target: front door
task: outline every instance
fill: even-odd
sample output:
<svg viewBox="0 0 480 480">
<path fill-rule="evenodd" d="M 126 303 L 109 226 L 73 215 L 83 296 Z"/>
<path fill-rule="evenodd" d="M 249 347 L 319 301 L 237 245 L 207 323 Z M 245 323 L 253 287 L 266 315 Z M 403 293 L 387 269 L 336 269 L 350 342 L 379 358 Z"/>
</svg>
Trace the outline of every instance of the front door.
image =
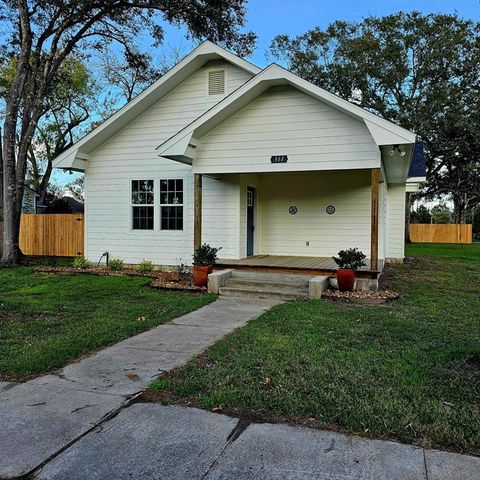
<svg viewBox="0 0 480 480">
<path fill-rule="evenodd" d="M 256 193 L 255 188 L 251 187 L 247 187 L 247 256 L 252 256 L 254 253 L 254 242 L 255 220 L 255 209 Z"/>
</svg>

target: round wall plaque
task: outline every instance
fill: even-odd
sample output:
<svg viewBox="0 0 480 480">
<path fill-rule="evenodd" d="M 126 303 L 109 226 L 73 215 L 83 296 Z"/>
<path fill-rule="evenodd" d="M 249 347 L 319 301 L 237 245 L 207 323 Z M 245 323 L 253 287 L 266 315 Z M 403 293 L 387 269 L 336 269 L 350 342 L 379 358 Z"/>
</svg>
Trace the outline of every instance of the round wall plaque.
<svg viewBox="0 0 480 480">
<path fill-rule="evenodd" d="M 291 215 L 295 215 L 298 211 L 297 207 L 293 205 L 289 207 L 289 212 Z"/>
<path fill-rule="evenodd" d="M 336 206 L 330 205 L 326 207 L 326 213 L 330 215 L 334 214 L 336 210 L 335 207 Z"/>
</svg>

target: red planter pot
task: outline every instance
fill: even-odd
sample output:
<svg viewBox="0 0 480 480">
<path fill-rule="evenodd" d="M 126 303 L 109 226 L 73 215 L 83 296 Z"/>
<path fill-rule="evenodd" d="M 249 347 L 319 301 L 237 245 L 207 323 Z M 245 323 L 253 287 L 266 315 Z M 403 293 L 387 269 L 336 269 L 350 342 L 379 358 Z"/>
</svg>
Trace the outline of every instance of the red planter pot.
<svg viewBox="0 0 480 480">
<path fill-rule="evenodd" d="M 350 269 L 338 269 L 336 273 L 338 288 L 341 291 L 353 291 L 355 282 L 355 274 L 354 270 Z"/>
<path fill-rule="evenodd" d="M 193 269 L 193 274 L 195 286 L 202 287 L 206 287 L 207 285 L 208 276 L 213 270 L 213 266 L 195 266 L 194 264 Z"/>
</svg>

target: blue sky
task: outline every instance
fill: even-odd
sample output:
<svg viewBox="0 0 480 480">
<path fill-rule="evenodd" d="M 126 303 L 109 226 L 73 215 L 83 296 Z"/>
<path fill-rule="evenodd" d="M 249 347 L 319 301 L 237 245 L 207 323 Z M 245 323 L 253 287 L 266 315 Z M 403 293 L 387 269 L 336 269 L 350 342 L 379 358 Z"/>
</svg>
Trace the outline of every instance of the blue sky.
<svg viewBox="0 0 480 480">
<path fill-rule="evenodd" d="M 480 20 L 480 0 L 382 0 L 264 0 L 248 0 L 247 29 L 256 32 L 259 38 L 257 49 L 249 60 L 262 67 L 268 64 L 265 55 L 272 39 L 278 34 L 298 35 L 315 26 L 325 27 L 334 20 L 360 20 L 364 17 L 372 15 L 381 16 L 400 11 L 407 11 L 418 10 L 424 13 L 438 12 L 445 13 L 452 13 L 456 10 L 460 16 Z M 176 43 L 181 41 L 184 34 L 181 30 L 170 27 L 166 29 L 166 42 Z M 188 42 L 184 41 L 185 47 L 189 47 Z"/>
<path fill-rule="evenodd" d="M 246 29 L 256 32 L 258 39 L 257 48 L 249 59 L 258 66 L 263 67 L 270 63 L 265 56 L 272 39 L 278 34 L 298 35 L 315 26 L 325 27 L 330 23 L 336 20 L 358 20 L 371 15 L 381 16 L 400 11 L 407 11 L 418 10 L 424 13 L 438 12 L 443 13 L 452 13 L 457 11 L 460 16 L 480 21 L 480 0 L 383 0 L 284 0 L 249 0 Z M 192 43 L 185 39 L 185 30 L 165 25 L 165 45 L 168 50 L 168 45 L 181 46 L 186 55 L 192 48 Z M 60 185 L 64 185 L 77 176 L 56 171 L 53 178 Z M 145 47 L 148 47 L 149 39 L 144 39 Z"/>
</svg>

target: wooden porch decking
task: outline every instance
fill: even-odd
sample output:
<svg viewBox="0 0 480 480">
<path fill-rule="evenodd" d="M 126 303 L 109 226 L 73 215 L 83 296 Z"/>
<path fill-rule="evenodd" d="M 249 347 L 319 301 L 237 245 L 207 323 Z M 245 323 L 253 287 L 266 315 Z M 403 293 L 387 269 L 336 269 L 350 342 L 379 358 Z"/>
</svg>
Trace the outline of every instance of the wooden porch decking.
<svg viewBox="0 0 480 480">
<path fill-rule="evenodd" d="M 338 268 L 331 257 L 288 256 L 262 255 L 256 255 L 241 259 L 219 259 L 216 268 L 228 268 L 284 272 L 321 275 L 332 275 Z M 383 270 L 383 260 L 378 260 L 378 269 L 371 271 L 370 264 L 370 260 L 366 259 L 367 266 L 362 268 L 357 272 L 357 276 L 361 278 L 377 278 L 379 273 Z"/>
</svg>

